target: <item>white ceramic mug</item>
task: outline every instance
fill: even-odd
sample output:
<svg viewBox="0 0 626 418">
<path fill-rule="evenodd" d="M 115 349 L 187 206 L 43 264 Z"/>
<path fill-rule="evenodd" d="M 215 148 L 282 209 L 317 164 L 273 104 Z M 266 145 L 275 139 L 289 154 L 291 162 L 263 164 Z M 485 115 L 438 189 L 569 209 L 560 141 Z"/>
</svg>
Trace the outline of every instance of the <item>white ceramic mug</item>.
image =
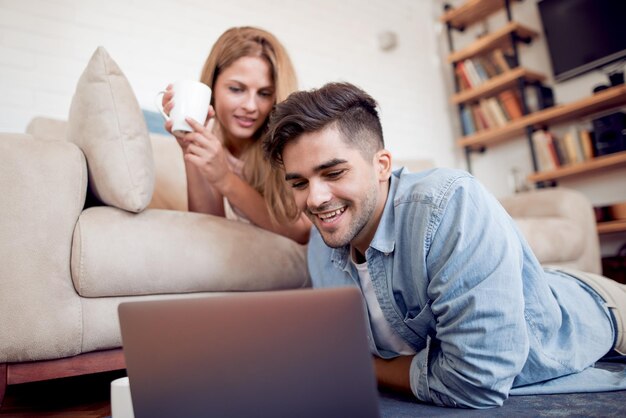
<svg viewBox="0 0 626 418">
<path fill-rule="evenodd" d="M 172 88 L 174 95 L 174 106 L 168 116 L 164 111 L 162 104 L 162 97 L 166 92 L 162 91 L 157 94 L 155 103 L 157 108 L 164 118 L 173 122 L 172 127 L 172 133 L 176 134 L 194 131 L 185 120 L 185 118 L 191 118 L 203 124 L 207 116 L 211 99 L 211 89 L 205 84 L 198 81 L 190 80 L 182 80 L 173 83 Z"/>
<path fill-rule="evenodd" d="M 112 418 L 134 418 L 134 413 L 128 377 L 123 377 L 112 381 L 110 387 L 110 395 Z"/>
</svg>

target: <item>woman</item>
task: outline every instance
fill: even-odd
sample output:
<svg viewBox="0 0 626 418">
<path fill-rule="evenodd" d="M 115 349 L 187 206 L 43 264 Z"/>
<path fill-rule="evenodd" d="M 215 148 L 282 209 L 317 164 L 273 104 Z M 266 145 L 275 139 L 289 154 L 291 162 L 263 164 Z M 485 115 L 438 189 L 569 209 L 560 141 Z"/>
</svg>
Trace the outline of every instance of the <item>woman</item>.
<svg viewBox="0 0 626 418">
<path fill-rule="evenodd" d="M 296 89 L 296 76 L 291 62 L 284 48 L 273 35 L 261 29 L 250 27 L 228 29 L 214 45 L 204 65 L 200 80 L 212 88 L 212 105 L 205 125 L 188 120 L 194 131 L 176 139 L 183 150 L 187 178 L 189 210 L 250 222 L 265 229 L 288 237 L 300 243 L 307 243 L 311 224 L 304 215 L 299 215 L 280 172 L 274 168 L 264 159 L 260 145 L 260 137 L 265 131 L 269 114 L 275 104 L 283 100 Z M 175 100 L 169 86 L 163 101 L 165 111 L 169 113 Z M 167 122 L 164 127 L 171 132 L 171 122 Z"/>
</svg>

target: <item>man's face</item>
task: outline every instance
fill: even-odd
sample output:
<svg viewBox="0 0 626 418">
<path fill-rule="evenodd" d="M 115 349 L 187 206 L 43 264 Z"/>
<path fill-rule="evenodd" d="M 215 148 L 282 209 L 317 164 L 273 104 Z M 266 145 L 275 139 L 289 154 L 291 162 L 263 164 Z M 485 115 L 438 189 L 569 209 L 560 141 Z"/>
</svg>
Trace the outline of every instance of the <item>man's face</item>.
<svg viewBox="0 0 626 418">
<path fill-rule="evenodd" d="M 317 228 L 326 244 L 334 249 L 350 243 L 364 254 L 375 233 L 386 200 L 390 167 L 390 157 L 388 152 L 384 150 L 379 151 L 368 161 L 359 149 L 352 147 L 343 140 L 339 131 L 335 127 L 331 126 L 320 131 L 304 134 L 286 145 L 282 154 L 287 182 L 291 185 L 298 208 L 306 214 Z"/>
</svg>

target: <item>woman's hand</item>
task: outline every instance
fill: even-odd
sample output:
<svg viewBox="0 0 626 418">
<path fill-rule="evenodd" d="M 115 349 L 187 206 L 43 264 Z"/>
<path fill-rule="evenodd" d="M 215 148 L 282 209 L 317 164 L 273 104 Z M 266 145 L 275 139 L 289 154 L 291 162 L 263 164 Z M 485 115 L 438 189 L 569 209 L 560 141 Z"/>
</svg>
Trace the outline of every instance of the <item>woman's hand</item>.
<svg viewBox="0 0 626 418">
<path fill-rule="evenodd" d="M 169 84 L 166 88 L 162 98 L 162 105 L 164 113 L 169 116 L 171 111 L 173 108 L 175 103 L 173 99 L 174 97 L 174 93 L 172 84 Z M 164 126 L 165 130 L 174 136 L 185 154 L 187 144 L 182 141 L 183 136 L 178 131 L 176 135 L 172 132 L 172 128 L 173 122 L 170 120 L 166 120 Z M 205 123 L 208 123 L 209 120 L 214 117 L 215 113 L 213 107 L 209 105 L 209 108 Z"/>
<path fill-rule="evenodd" d="M 213 132 L 213 127 L 215 122 L 215 118 L 211 117 L 205 126 L 190 118 L 186 119 L 187 123 L 194 129 L 194 132 L 187 133 L 178 140 L 184 150 L 184 159 L 198 168 L 205 179 L 213 185 L 219 191 L 223 194 L 231 175 L 234 175 L 228 164 L 226 153 L 222 144 Z M 210 116 L 215 113 L 210 109 Z"/>
<path fill-rule="evenodd" d="M 174 94 L 172 88 L 173 88 L 172 84 L 168 84 L 163 95 L 162 100 L 162 104 L 163 112 L 169 116 L 174 104 L 173 98 Z M 171 120 L 166 120 L 164 126 L 169 133 L 173 133 L 171 131 L 172 124 Z"/>
</svg>

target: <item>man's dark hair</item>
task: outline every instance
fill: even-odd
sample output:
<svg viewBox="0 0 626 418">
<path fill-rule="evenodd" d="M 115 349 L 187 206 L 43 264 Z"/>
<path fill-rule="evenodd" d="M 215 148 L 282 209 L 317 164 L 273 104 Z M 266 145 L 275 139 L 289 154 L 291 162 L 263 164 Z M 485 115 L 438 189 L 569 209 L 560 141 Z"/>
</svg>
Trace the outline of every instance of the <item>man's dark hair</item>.
<svg viewBox="0 0 626 418">
<path fill-rule="evenodd" d="M 282 155 L 285 145 L 303 134 L 320 131 L 333 124 L 337 127 L 343 139 L 360 150 L 367 158 L 384 147 L 382 128 L 376 108 L 377 104 L 375 100 L 361 89 L 349 83 L 330 83 L 318 89 L 293 93 L 284 101 L 277 105 L 271 114 L 267 133 L 263 141 L 263 149 L 266 156 L 273 165 L 279 166 L 283 164 Z"/>
</svg>

